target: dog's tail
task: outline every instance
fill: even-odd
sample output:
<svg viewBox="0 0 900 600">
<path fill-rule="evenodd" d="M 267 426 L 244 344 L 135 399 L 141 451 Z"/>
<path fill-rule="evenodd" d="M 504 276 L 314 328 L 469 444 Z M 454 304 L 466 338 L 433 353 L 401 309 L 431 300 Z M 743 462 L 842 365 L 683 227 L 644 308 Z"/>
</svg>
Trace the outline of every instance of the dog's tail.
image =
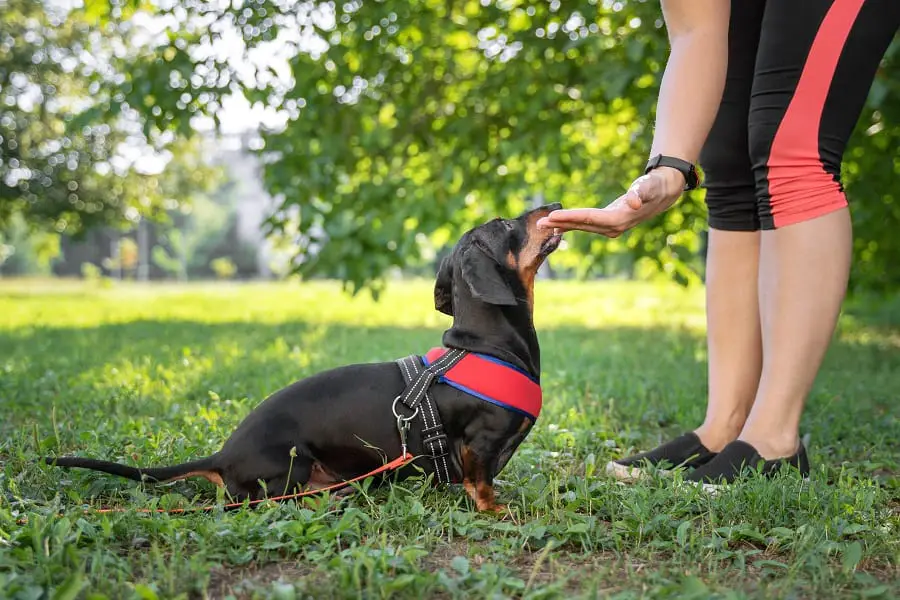
<svg viewBox="0 0 900 600">
<path fill-rule="evenodd" d="M 224 485 L 221 473 L 215 466 L 214 456 L 167 467 L 145 468 L 134 467 L 109 461 L 77 457 L 57 457 L 43 459 L 48 464 L 66 468 L 85 468 L 103 472 L 137 481 L 147 481 L 155 483 L 165 483 L 196 476 L 200 476 L 219 486 Z"/>
</svg>

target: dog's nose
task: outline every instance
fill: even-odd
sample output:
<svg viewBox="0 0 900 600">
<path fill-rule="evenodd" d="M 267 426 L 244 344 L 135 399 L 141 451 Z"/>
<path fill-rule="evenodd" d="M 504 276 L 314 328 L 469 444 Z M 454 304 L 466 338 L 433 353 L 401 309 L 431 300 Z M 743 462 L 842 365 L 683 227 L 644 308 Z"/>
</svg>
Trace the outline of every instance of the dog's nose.
<svg viewBox="0 0 900 600">
<path fill-rule="evenodd" d="M 547 210 L 550 211 L 561 210 L 562 206 L 560 202 L 555 202 L 553 203 L 547 204 L 542 207 L 542 208 Z"/>
</svg>

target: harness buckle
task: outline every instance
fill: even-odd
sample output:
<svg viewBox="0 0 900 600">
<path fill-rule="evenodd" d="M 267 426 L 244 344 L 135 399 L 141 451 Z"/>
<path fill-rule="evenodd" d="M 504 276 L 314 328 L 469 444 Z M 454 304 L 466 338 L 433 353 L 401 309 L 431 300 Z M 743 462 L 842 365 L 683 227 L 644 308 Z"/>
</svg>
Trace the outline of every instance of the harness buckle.
<svg viewBox="0 0 900 600">
<path fill-rule="evenodd" d="M 444 451 L 443 450 L 445 443 L 449 450 L 449 445 L 447 435 L 442 432 L 425 438 L 422 442 L 423 445 L 432 445 L 434 450 L 441 451 L 443 452 L 439 454 L 435 456 L 444 456 L 448 454 L 448 451 Z"/>
</svg>

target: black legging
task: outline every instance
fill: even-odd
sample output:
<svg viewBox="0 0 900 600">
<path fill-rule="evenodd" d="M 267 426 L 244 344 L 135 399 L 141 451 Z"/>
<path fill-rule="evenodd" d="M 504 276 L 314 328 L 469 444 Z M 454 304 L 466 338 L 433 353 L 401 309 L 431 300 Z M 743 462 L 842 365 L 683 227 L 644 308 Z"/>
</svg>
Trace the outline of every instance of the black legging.
<svg viewBox="0 0 900 600">
<path fill-rule="evenodd" d="M 748 231 L 778 228 L 812 219 L 847 206 L 839 175 L 844 149 L 859 117 L 881 59 L 900 25 L 900 0 L 732 0 L 727 78 L 721 106 L 699 160 L 704 172 L 710 227 L 721 230 Z"/>
</svg>

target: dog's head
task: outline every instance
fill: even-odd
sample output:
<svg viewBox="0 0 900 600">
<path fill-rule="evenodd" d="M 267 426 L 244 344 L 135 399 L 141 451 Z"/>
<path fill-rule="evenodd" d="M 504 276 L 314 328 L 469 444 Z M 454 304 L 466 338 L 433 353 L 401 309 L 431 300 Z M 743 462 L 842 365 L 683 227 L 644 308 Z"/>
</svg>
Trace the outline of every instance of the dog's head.
<svg viewBox="0 0 900 600">
<path fill-rule="evenodd" d="M 495 306 L 517 306 L 526 304 L 530 312 L 533 308 L 533 290 L 535 275 L 545 260 L 560 245 L 561 235 L 550 229 L 538 229 L 537 220 L 562 207 L 558 202 L 528 211 L 514 219 L 496 218 L 469 231 L 462 236 L 450 255 L 443 259 L 438 270 L 434 291 L 435 309 L 455 317 L 461 297 L 471 297 L 474 301 Z"/>
</svg>

